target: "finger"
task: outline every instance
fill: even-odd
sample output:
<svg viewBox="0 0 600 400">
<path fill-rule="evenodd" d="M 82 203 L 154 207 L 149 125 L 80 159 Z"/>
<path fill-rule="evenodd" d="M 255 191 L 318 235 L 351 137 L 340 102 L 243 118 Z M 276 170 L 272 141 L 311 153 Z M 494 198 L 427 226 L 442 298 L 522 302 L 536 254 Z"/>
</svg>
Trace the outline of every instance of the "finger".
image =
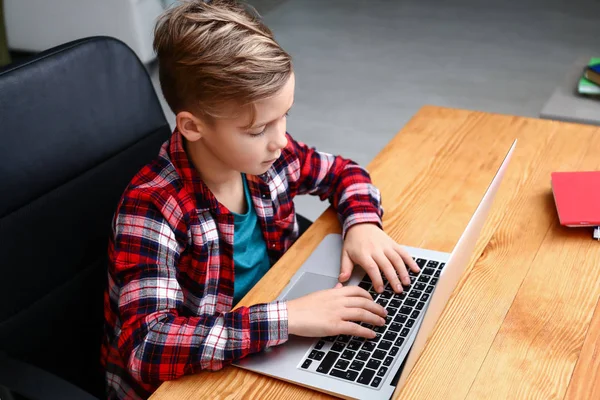
<svg viewBox="0 0 600 400">
<path fill-rule="evenodd" d="M 340 334 L 350 335 L 370 339 L 374 338 L 376 334 L 373 330 L 368 329 L 356 323 L 348 321 L 341 321 L 338 326 L 336 330 L 340 332 Z"/>
<path fill-rule="evenodd" d="M 400 292 L 403 290 L 399 279 L 396 271 L 390 261 L 383 252 L 374 255 L 374 258 L 377 263 L 379 267 L 383 272 L 390 283 L 391 286 L 395 292 Z"/>
<path fill-rule="evenodd" d="M 351 297 L 364 298 L 368 300 L 373 301 L 373 299 L 369 292 L 362 288 L 358 286 L 344 286 L 340 292 L 340 294 L 350 298 Z"/>
<path fill-rule="evenodd" d="M 396 252 L 400 255 L 406 266 L 410 268 L 413 272 L 417 273 L 420 272 L 420 268 L 412 257 L 402 246 L 398 245 L 396 245 Z"/>
<path fill-rule="evenodd" d="M 340 314 L 341 318 L 347 321 L 360 322 L 376 326 L 381 326 L 385 324 L 385 318 L 361 308 L 345 308 L 341 315 Z"/>
<path fill-rule="evenodd" d="M 391 262 L 395 269 L 400 280 L 404 286 L 409 286 L 411 281 L 405 264 L 400 255 L 393 249 L 388 249 L 385 253 L 388 258 Z"/>
<path fill-rule="evenodd" d="M 378 315 L 380 317 L 385 318 L 388 313 L 385 308 L 371 300 L 368 300 L 361 297 L 353 297 L 346 299 L 346 305 L 345 303 L 346 308 L 358 309 L 362 309 L 370 313 Z"/>
<path fill-rule="evenodd" d="M 366 257 L 359 263 L 369 276 L 372 282 L 376 292 L 381 293 L 383 290 L 383 282 L 379 268 L 376 262 L 370 257 Z"/>
<path fill-rule="evenodd" d="M 342 283 L 338 282 L 334 287 L 334 289 L 342 288 L 343 287 Z"/>
<path fill-rule="evenodd" d="M 339 280 L 340 282 L 344 282 L 348 280 L 350 278 L 353 268 L 354 264 L 351 259 L 347 251 L 344 250 L 342 253 L 341 262 L 341 267 L 340 271 Z"/>
</svg>

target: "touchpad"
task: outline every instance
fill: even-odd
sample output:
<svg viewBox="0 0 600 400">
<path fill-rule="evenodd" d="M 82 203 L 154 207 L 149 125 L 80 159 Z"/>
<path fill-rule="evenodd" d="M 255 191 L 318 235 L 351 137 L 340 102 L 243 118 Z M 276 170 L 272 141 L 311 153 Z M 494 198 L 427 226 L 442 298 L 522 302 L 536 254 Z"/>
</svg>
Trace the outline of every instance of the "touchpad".
<svg viewBox="0 0 600 400">
<path fill-rule="evenodd" d="M 320 290 L 329 289 L 333 288 L 338 281 L 337 277 L 326 276 L 309 272 L 304 272 L 284 298 L 281 300 L 292 300 Z"/>
</svg>

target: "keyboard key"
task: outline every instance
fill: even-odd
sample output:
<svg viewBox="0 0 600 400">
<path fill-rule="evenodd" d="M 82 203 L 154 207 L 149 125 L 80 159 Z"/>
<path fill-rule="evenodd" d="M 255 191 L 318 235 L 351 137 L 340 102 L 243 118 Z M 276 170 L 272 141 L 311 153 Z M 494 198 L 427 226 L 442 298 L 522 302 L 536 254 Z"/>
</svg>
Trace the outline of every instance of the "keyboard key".
<svg viewBox="0 0 600 400">
<path fill-rule="evenodd" d="M 386 352 L 381 350 L 375 350 L 372 357 L 379 360 L 383 360 L 386 356 Z"/>
<path fill-rule="evenodd" d="M 350 336 L 348 335 L 339 335 L 337 341 L 345 343 L 348 343 L 350 339 Z"/>
<path fill-rule="evenodd" d="M 402 325 L 398 323 L 394 322 L 389 326 L 388 334 L 390 332 L 399 332 L 401 329 Z"/>
<path fill-rule="evenodd" d="M 434 285 L 437 284 L 438 278 L 433 278 L 432 280 L 431 278 L 430 284 Z"/>
<path fill-rule="evenodd" d="M 345 344 L 343 343 L 337 342 L 335 343 L 334 343 L 331 349 L 331 350 L 339 352 L 343 351 L 345 348 Z"/>
<path fill-rule="evenodd" d="M 365 341 L 362 346 L 362 350 L 369 351 L 369 352 L 375 349 L 377 343 Z"/>
<path fill-rule="evenodd" d="M 411 318 L 417 319 L 416 318 L 419 316 L 420 312 L 421 311 L 416 310 L 414 311 L 413 311 L 411 315 L 410 314 Z"/>
<path fill-rule="evenodd" d="M 446 265 L 445 263 L 441 263 L 438 267 L 438 269 L 442 270 L 445 266 Z"/>
<path fill-rule="evenodd" d="M 355 361 L 357 360 L 353 361 L 351 365 L 350 364 L 350 369 L 358 371 L 362 370 L 363 366 L 364 368 L 365 363 L 361 361 Z"/>
<path fill-rule="evenodd" d="M 314 348 L 318 350 L 322 349 L 323 345 L 324 347 L 325 342 L 323 340 L 319 340 L 316 344 Z"/>
<path fill-rule="evenodd" d="M 430 285 L 429 284 L 425 290 L 425 293 L 430 294 L 433 292 L 434 286 Z"/>
<path fill-rule="evenodd" d="M 376 359 L 371 359 L 367 364 L 367 368 L 370 368 L 376 370 L 380 367 L 381 363 L 382 362 Z"/>
<path fill-rule="evenodd" d="M 386 357 L 383 363 L 383 365 L 388 367 L 392 364 L 393 360 L 393 357 L 389 356 L 387 357 Z"/>
<path fill-rule="evenodd" d="M 435 274 L 435 269 L 431 268 L 425 268 L 422 272 L 422 274 L 431 276 L 434 272 Z"/>
<path fill-rule="evenodd" d="M 380 344 L 379 344 L 377 348 L 383 350 L 388 350 L 391 348 L 392 344 L 392 342 L 384 340 L 382 340 Z"/>
<path fill-rule="evenodd" d="M 391 307 L 388 303 L 388 307 L 387 305 L 386 309 L 388 312 L 388 317 L 392 317 L 396 315 L 397 311 L 397 308 L 395 308 Z"/>
<path fill-rule="evenodd" d="M 415 290 L 423 291 L 426 287 L 426 285 L 420 282 L 419 282 L 415 284 L 414 287 Z"/>
<path fill-rule="evenodd" d="M 395 299 L 391 299 L 390 303 L 389 301 L 389 305 L 390 307 L 399 308 L 401 305 L 401 301 L 397 299 L 393 298 Z"/>
<path fill-rule="evenodd" d="M 340 356 L 344 359 L 351 360 L 353 358 L 356 353 L 354 351 L 346 350 L 342 353 L 342 356 Z"/>
<path fill-rule="evenodd" d="M 420 269 L 423 269 L 425 266 L 427 262 L 426 260 L 418 258 L 419 259 L 415 260 Z"/>
<path fill-rule="evenodd" d="M 375 377 L 371 383 L 370 387 L 377 387 L 379 386 L 381 382 L 381 378 L 379 377 Z"/>
<path fill-rule="evenodd" d="M 374 326 L 363 322 L 361 323 L 360 324 L 360 325 L 367 328 L 368 329 L 372 330 L 374 327 Z M 360 338 L 363 339 L 365 338 Z"/>
<path fill-rule="evenodd" d="M 381 298 L 390 299 L 393 295 L 394 293 L 388 290 L 384 290 L 384 292 L 382 292 L 380 296 Z"/>
<path fill-rule="evenodd" d="M 404 303 L 406 306 L 413 307 L 416 305 L 417 301 L 416 299 L 412 298 L 407 298 Z"/>
<path fill-rule="evenodd" d="M 311 365 L 312 361 L 313 360 L 307 359 L 306 359 L 302 365 L 301 367 L 304 369 L 306 369 Z"/>
<path fill-rule="evenodd" d="M 352 340 L 352 342 L 351 340 L 347 346 L 348 349 L 353 350 L 358 350 L 360 347 L 361 346 L 361 342 L 356 341 Z"/>
<path fill-rule="evenodd" d="M 412 308 L 404 306 L 400 308 L 400 312 L 401 314 L 410 315 L 411 311 L 412 313 Z"/>
<path fill-rule="evenodd" d="M 313 349 L 309 355 L 309 358 L 319 361 L 325 356 L 325 353 L 321 351 L 314 350 Z"/>
<path fill-rule="evenodd" d="M 324 337 L 321 339 L 328 342 L 332 342 L 335 341 L 336 337 L 337 336 L 326 336 L 328 337 Z"/>
<path fill-rule="evenodd" d="M 387 371 L 387 367 L 383 366 L 382 366 L 377 373 L 377 376 L 383 377 L 386 373 Z"/>
<path fill-rule="evenodd" d="M 334 367 L 338 369 L 343 370 L 347 369 L 350 363 L 349 361 L 341 359 L 339 359 L 335 365 Z"/>
<path fill-rule="evenodd" d="M 434 273 L 434 277 L 437 278 L 439 278 L 441 274 L 441 272 L 442 271 L 438 270 Z"/>
<path fill-rule="evenodd" d="M 399 337 L 394 344 L 396 345 L 394 346 L 402 346 L 403 342 L 404 342 L 404 338 L 403 337 Z"/>
<path fill-rule="evenodd" d="M 336 361 L 339 355 L 339 353 L 331 351 L 329 351 L 323 360 L 317 368 L 317 372 L 327 374 L 330 370 Z"/>
<path fill-rule="evenodd" d="M 370 354 L 369 352 L 363 351 L 359 351 L 357 354 L 356 359 L 358 360 L 365 361 L 369 358 Z"/>
<path fill-rule="evenodd" d="M 330 373 L 330 375 L 336 377 L 352 381 L 356 380 L 358 376 L 358 372 L 349 370 L 347 371 L 342 371 L 335 369 L 333 369 Z"/>
<path fill-rule="evenodd" d="M 408 328 L 404 328 L 400 333 L 400 336 L 405 337 L 409 334 L 410 330 Z"/>
<path fill-rule="evenodd" d="M 406 323 L 406 327 L 411 328 L 414 324 L 415 320 L 413 319 L 409 319 Z"/>
<path fill-rule="evenodd" d="M 402 324 L 403 323 L 408 319 L 407 315 L 399 314 L 394 318 L 394 322 Z"/>
<path fill-rule="evenodd" d="M 422 310 L 424 308 L 425 304 L 424 302 L 420 302 L 416 305 L 416 309 L 418 310 Z"/>
<path fill-rule="evenodd" d="M 368 385 L 373 377 L 375 373 L 375 371 L 367 369 L 365 369 L 358 378 L 357 383 Z"/>
<path fill-rule="evenodd" d="M 384 336 L 383 339 L 386 340 L 393 342 L 396 338 L 397 337 L 397 333 L 392 331 L 388 331 Z"/>
<path fill-rule="evenodd" d="M 383 298 L 378 298 L 375 302 L 383 307 L 385 307 L 387 305 L 388 301 L 387 299 Z"/>
<path fill-rule="evenodd" d="M 405 298 L 406 298 L 407 294 L 406 295 L 406 291 L 403 291 L 403 292 L 396 294 L 396 298 L 397 298 L 401 300 Z"/>
<path fill-rule="evenodd" d="M 431 260 L 427 263 L 427 267 L 431 267 L 436 268 L 438 266 L 439 262 Z"/>
<path fill-rule="evenodd" d="M 413 290 L 409 293 L 409 297 L 416 298 L 414 299 L 419 299 L 422 293 L 421 291 Z"/>
<path fill-rule="evenodd" d="M 421 275 L 417 280 L 417 282 L 428 283 L 430 279 L 430 277 L 426 275 Z"/>
<path fill-rule="evenodd" d="M 372 282 L 368 274 L 365 274 L 365 275 L 362 280 L 363 282 L 372 283 Z"/>
<path fill-rule="evenodd" d="M 421 301 L 427 301 L 429 299 L 430 295 L 426 293 L 424 293 L 421 297 Z"/>
<path fill-rule="evenodd" d="M 376 333 L 382 333 L 386 330 L 386 326 L 384 325 L 382 326 L 378 326 L 373 329 Z"/>
<path fill-rule="evenodd" d="M 391 317 L 393 316 L 388 316 L 390 315 L 386 316 L 385 320 L 385 324 L 386 326 L 390 324 L 391 323 L 393 318 Z"/>
<path fill-rule="evenodd" d="M 366 282 L 362 281 L 364 282 L 360 282 L 358 286 L 368 291 L 370 289 L 371 285 L 371 283 Z"/>
<path fill-rule="evenodd" d="M 368 341 L 376 343 L 380 340 L 382 336 L 381 333 L 376 333 L 375 337 L 371 339 L 368 339 Z"/>
<path fill-rule="evenodd" d="M 372 286 L 368 291 L 369 293 L 373 298 L 374 300 L 378 295 L 378 294 Z"/>
<path fill-rule="evenodd" d="M 395 357 L 399 350 L 399 347 L 394 346 L 390 351 L 390 353 L 389 351 L 390 356 Z M 401 337 L 400 340 L 401 338 L 403 342 L 403 340 Z"/>
</svg>

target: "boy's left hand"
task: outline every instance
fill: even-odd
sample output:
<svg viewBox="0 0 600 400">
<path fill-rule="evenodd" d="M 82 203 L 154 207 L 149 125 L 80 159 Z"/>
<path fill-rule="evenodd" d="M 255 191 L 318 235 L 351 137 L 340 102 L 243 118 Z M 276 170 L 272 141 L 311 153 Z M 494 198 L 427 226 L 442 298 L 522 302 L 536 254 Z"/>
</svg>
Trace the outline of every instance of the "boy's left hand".
<svg viewBox="0 0 600 400">
<path fill-rule="evenodd" d="M 342 251 L 341 270 L 339 281 L 344 282 L 350 278 L 354 264 L 360 265 L 368 274 L 377 292 L 383 292 L 383 283 L 381 272 L 385 275 L 395 292 L 399 293 L 403 291 L 401 280 L 406 286 L 411 285 L 406 265 L 415 272 L 420 272 L 419 267 L 406 250 L 405 250 L 376 225 L 368 223 L 353 225 L 347 232 Z"/>
</svg>

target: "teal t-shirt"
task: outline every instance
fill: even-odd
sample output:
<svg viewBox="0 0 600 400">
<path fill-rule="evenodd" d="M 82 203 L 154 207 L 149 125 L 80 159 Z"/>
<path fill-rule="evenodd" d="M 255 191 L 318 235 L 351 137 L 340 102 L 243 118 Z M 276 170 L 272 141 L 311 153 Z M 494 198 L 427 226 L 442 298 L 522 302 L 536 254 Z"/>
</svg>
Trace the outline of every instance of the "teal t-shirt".
<svg viewBox="0 0 600 400">
<path fill-rule="evenodd" d="M 234 305 L 246 295 L 246 294 L 264 275 L 270 269 L 270 264 L 267 252 L 267 248 L 262 234 L 260 225 L 251 199 L 245 174 L 242 175 L 245 196 L 248 207 L 248 211 L 244 214 L 233 213 L 234 217 L 234 244 L 233 249 L 234 271 Z"/>
</svg>

